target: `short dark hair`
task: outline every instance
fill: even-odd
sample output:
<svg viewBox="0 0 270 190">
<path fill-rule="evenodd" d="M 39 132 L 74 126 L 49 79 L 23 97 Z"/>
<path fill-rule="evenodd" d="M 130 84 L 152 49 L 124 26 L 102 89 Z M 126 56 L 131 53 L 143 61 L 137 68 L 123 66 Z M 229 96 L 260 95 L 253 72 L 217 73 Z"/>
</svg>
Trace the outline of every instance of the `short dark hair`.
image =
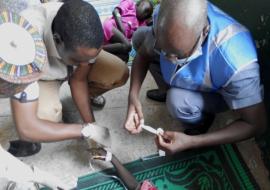
<svg viewBox="0 0 270 190">
<path fill-rule="evenodd" d="M 71 50 L 74 51 L 77 47 L 81 46 L 89 48 L 94 48 L 99 49 L 103 42 L 103 30 L 101 22 L 96 10 L 92 5 L 88 3 L 81 0 L 71 0 L 66 2 L 61 6 L 56 15 L 53 22 L 53 33 L 58 33 L 60 36 L 67 50 Z"/>
<path fill-rule="evenodd" d="M 138 5 L 142 3 L 146 3 L 148 5 L 146 9 L 144 10 L 146 14 L 145 19 L 151 18 L 153 12 L 154 6 L 152 1 L 150 0 L 140 0 L 139 2 L 138 0 Z"/>
</svg>

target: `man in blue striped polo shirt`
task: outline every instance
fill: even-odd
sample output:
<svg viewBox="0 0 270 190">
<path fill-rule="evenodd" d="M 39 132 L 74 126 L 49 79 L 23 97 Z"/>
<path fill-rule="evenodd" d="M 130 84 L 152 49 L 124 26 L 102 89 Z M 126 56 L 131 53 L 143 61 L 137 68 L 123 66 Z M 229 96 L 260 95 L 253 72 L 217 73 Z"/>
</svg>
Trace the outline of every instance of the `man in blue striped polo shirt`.
<svg viewBox="0 0 270 190">
<path fill-rule="evenodd" d="M 259 67 L 254 43 L 248 30 L 234 19 L 206 0 L 180 0 L 176 1 L 162 1 L 160 6 L 155 11 L 153 16 L 154 22 L 153 27 L 145 27 L 135 33 L 133 40 L 137 53 L 133 63 L 127 118 L 125 124 L 125 128 L 132 133 L 139 133 L 141 129 L 141 123 L 143 119 L 142 108 L 138 96 L 141 85 L 149 68 L 159 87 L 163 87 L 167 92 L 166 104 L 171 115 L 182 122 L 186 129 L 184 133 L 167 131 L 162 136 L 158 136 L 157 144 L 159 148 L 171 153 L 197 147 L 235 142 L 249 138 L 261 133 L 266 127 L 265 111 L 263 103 L 262 87 L 260 83 Z M 241 117 L 223 128 L 205 134 L 213 121 L 216 114 L 230 109 L 234 111 Z"/>
</svg>

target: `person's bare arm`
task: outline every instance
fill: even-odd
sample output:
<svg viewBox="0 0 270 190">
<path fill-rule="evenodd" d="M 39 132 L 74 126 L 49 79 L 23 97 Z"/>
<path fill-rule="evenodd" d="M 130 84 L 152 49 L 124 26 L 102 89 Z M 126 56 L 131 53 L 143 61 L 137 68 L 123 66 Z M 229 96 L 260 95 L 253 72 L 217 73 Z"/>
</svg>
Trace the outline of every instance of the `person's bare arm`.
<svg viewBox="0 0 270 190">
<path fill-rule="evenodd" d="M 110 44 L 107 44 L 103 46 L 103 48 L 104 50 L 109 52 L 113 54 L 124 52 L 126 52 L 130 51 L 131 47 L 131 43 L 129 41 L 121 31 L 116 28 L 114 28 L 112 29 L 113 35 Z"/>
<path fill-rule="evenodd" d="M 140 125 L 140 121 L 143 120 L 143 116 L 141 104 L 139 100 L 139 94 L 141 87 L 142 84 L 144 80 L 149 67 L 150 62 L 153 60 L 153 49 L 149 49 L 148 46 L 154 42 L 149 39 L 152 39 L 153 41 L 153 37 L 148 39 L 147 35 L 144 40 L 141 44 L 139 48 L 137 49 L 137 53 L 133 61 L 131 73 L 130 87 L 129 92 L 129 97 L 128 110 L 127 117 L 125 123 L 125 128 L 130 132 L 134 134 L 139 133 L 141 130 Z M 150 32 L 148 35 L 152 35 Z"/>
<path fill-rule="evenodd" d="M 240 119 L 233 122 L 225 127 L 209 133 L 195 136 L 189 136 L 179 132 L 165 132 L 165 137 L 171 141 L 166 142 L 160 135 L 156 142 L 159 148 L 164 150 L 169 153 L 173 153 L 187 149 L 193 148 L 197 148 L 207 146 L 217 145 L 237 142 L 262 134 L 266 127 L 266 115 L 264 106 L 263 102 L 258 104 L 237 110 L 235 111 L 240 115 Z"/>
<path fill-rule="evenodd" d="M 219 130 L 201 136 L 198 140 L 198 144 L 203 143 L 203 145 L 209 145 L 222 144 L 236 142 L 247 139 L 251 137 L 262 134 L 266 129 L 266 115 L 264 106 L 263 102 L 258 104 L 237 110 L 235 111 L 240 115 L 240 119 L 235 121 L 227 126 L 227 127 L 219 129 Z"/>
<path fill-rule="evenodd" d="M 125 34 L 125 30 L 121 20 L 121 15 L 118 8 L 116 8 L 112 11 L 114 12 L 112 13 L 116 23 L 117 27 L 118 30 L 123 34 Z"/>
<path fill-rule="evenodd" d="M 90 123 L 95 122 L 95 119 L 92 110 L 91 105 L 89 102 L 88 74 L 91 69 L 92 65 L 90 64 L 82 64 L 78 66 L 78 67 L 72 75 L 70 81 L 70 86 L 73 99 L 79 111 L 82 118 L 85 123 Z"/>
<path fill-rule="evenodd" d="M 114 154 L 103 148 L 91 148 L 93 149 L 89 149 L 90 153 L 90 158 L 96 160 L 110 161 L 114 167 L 118 175 L 122 181 L 127 187 L 127 189 L 131 190 L 135 190 L 136 188 L 140 187 L 139 184 L 140 184 L 136 179 L 118 159 Z"/>
<path fill-rule="evenodd" d="M 41 119 L 39 119 L 37 115 L 38 101 L 34 101 L 26 103 L 22 103 L 15 99 L 11 99 L 11 104 L 13 115 L 17 130 L 21 139 L 23 140 L 39 142 L 48 142 L 64 140 L 69 139 L 80 138 L 81 136 L 82 125 L 78 124 L 70 124 L 56 123 Z"/>
</svg>

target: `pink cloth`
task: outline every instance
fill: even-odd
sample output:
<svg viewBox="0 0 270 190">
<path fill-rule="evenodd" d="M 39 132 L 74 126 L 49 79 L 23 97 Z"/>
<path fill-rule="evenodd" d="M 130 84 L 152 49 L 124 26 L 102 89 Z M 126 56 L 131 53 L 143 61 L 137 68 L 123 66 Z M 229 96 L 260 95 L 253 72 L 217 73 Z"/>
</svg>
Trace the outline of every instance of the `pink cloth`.
<svg viewBox="0 0 270 190">
<path fill-rule="evenodd" d="M 141 186 L 140 190 L 158 190 L 150 181 L 147 180 L 143 181 L 143 182 Z"/>
<path fill-rule="evenodd" d="M 124 27 L 125 32 L 125 36 L 130 40 L 131 39 L 133 34 L 137 29 L 140 26 L 146 25 L 145 20 L 144 22 L 140 22 L 137 20 L 136 13 L 136 5 L 134 1 L 135 0 L 121 0 L 119 5 L 115 8 L 118 8 L 119 11 L 121 16 L 121 20 Z M 107 44 L 113 35 L 112 31 L 113 27 L 117 28 L 117 26 L 114 17 L 112 16 L 104 21 L 103 25 L 104 35 L 104 43 Z"/>
</svg>

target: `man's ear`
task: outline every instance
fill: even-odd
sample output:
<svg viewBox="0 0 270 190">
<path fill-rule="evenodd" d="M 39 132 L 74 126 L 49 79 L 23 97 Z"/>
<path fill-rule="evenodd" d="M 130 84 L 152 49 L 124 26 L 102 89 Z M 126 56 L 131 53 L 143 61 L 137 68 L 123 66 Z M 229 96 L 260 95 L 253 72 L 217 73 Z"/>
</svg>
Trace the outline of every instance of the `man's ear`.
<svg viewBox="0 0 270 190">
<path fill-rule="evenodd" d="M 59 44 L 63 42 L 60 35 L 58 33 L 54 33 L 53 36 L 53 38 L 56 44 Z"/>
</svg>

